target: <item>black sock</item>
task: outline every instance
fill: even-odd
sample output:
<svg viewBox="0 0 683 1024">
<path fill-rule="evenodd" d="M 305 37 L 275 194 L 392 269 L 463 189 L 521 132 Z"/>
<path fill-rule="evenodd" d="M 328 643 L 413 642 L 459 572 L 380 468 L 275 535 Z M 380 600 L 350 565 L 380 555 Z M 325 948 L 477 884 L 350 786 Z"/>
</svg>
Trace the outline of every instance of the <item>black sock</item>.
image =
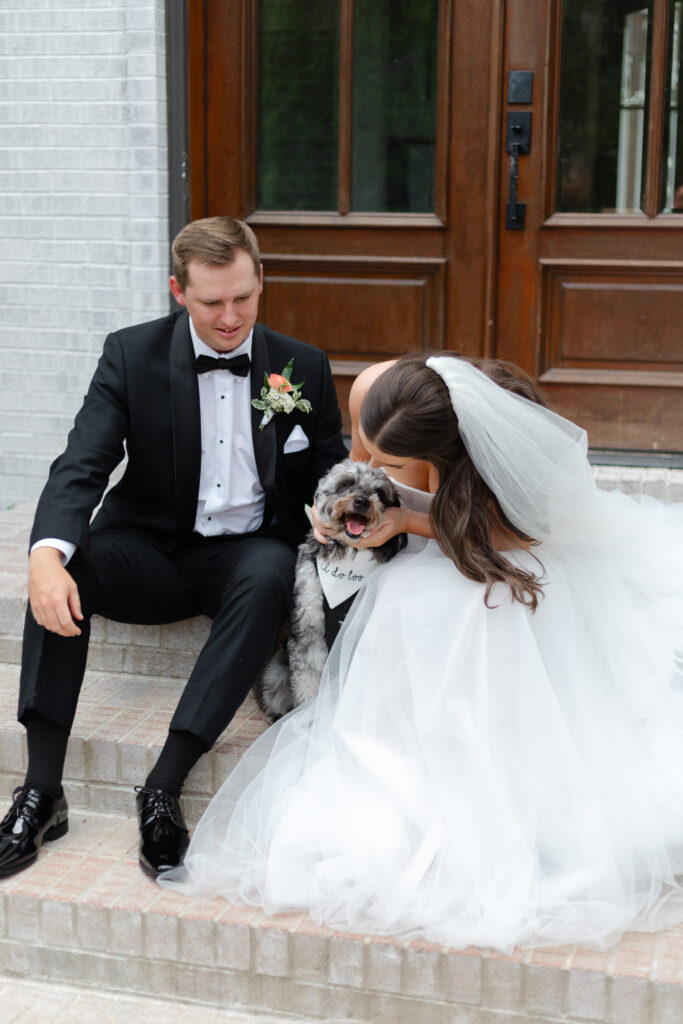
<svg viewBox="0 0 683 1024">
<path fill-rule="evenodd" d="M 41 790 L 56 799 L 63 794 L 61 783 L 69 736 L 68 731 L 35 711 L 29 710 L 23 718 L 27 734 L 28 758 L 28 767 L 24 784 Z"/>
<path fill-rule="evenodd" d="M 145 783 L 146 787 L 154 789 L 164 789 L 175 796 L 179 796 L 185 780 L 190 771 L 202 754 L 206 752 L 207 748 L 205 742 L 189 731 L 172 731 L 168 735 L 166 742 L 156 763 Z"/>
</svg>

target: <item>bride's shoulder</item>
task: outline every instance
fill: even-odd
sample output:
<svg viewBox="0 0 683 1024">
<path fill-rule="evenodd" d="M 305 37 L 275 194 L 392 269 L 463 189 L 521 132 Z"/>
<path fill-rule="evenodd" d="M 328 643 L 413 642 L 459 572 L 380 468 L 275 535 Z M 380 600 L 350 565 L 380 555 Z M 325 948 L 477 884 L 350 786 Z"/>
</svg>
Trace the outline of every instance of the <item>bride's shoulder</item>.
<svg viewBox="0 0 683 1024">
<path fill-rule="evenodd" d="M 353 416 L 353 408 L 359 410 L 363 400 L 369 389 L 376 379 L 384 372 L 396 363 L 397 360 L 389 360 L 373 364 L 365 368 L 355 379 L 351 387 L 349 398 L 350 410 Z"/>
<path fill-rule="evenodd" d="M 364 398 L 374 381 L 386 370 L 395 364 L 396 360 L 391 360 L 373 364 L 364 369 L 354 380 L 349 393 L 349 411 L 351 422 L 351 457 L 357 461 L 370 461 L 370 455 L 365 449 L 360 439 L 359 432 L 360 409 Z"/>
</svg>

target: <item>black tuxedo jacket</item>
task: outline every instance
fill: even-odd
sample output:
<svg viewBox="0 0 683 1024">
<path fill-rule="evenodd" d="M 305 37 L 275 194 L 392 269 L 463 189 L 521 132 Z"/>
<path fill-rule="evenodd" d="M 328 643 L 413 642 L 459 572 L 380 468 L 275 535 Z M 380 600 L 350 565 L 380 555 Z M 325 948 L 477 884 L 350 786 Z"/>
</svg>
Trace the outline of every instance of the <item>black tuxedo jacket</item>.
<svg viewBox="0 0 683 1024">
<path fill-rule="evenodd" d="M 81 549 L 87 546 L 92 513 L 102 498 L 111 473 L 127 452 L 128 460 L 122 479 L 107 493 L 91 528 L 121 528 L 143 533 L 167 550 L 174 550 L 192 533 L 197 509 L 201 451 L 199 395 L 187 312 L 183 310 L 158 320 L 110 333 L 83 404 L 70 433 L 65 452 L 55 460 L 37 507 L 30 543 L 49 536 L 74 542 Z M 311 413 L 276 414 L 263 431 L 258 428 L 263 414 L 252 407 L 252 430 L 256 464 L 269 507 L 291 545 L 299 544 L 309 526 L 303 504 L 311 502 L 318 478 L 347 454 L 341 436 L 341 419 L 327 356 L 318 349 L 256 324 L 253 333 L 251 379 L 252 398 L 259 397 L 264 371 L 279 373 L 294 356 L 293 381 L 306 380 L 301 394 L 313 404 Z M 302 452 L 283 454 L 284 443 L 296 424 L 300 424 L 311 444 Z"/>
</svg>

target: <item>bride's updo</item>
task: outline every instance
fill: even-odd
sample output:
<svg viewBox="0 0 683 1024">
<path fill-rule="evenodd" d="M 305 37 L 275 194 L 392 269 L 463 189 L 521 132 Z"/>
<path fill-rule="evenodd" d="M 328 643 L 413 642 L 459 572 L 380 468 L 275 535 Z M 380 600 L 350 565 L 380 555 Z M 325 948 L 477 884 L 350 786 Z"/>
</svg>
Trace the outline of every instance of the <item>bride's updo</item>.
<svg viewBox="0 0 683 1024">
<path fill-rule="evenodd" d="M 376 448 L 389 455 L 424 460 L 434 465 L 439 474 L 439 485 L 431 505 L 430 520 L 440 547 L 466 577 L 486 585 L 485 600 L 487 606 L 492 586 L 499 581 L 509 586 L 515 599 L 536 609 L 542 587 L 538 576 L 519 567 L 494 546 L 491 533 L 492 529 L 513 535 L 524 543 L 534 543 L 533 539 L 512 524 L 504 514 L 496 498 L 473 464 L 463 443 L 447 386 L 435 371 L 426 366 L 426 360 L 434 353 L 405 356 L 380 375 L 371 386 L 361 406 L 360 421 L 364 433 Z M 466 359 L 500 386 L 538 404 L 546 404 L 532 380 L 519 369 L 501 360 Z"/>
</svg>

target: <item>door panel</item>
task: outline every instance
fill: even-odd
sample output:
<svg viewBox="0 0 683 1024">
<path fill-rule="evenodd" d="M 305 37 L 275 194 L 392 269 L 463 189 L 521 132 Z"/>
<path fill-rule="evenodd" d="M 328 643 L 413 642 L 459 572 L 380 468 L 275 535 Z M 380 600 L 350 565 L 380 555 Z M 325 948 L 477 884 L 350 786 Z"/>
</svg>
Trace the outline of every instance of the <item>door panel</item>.
<svg viewBox="0 0 683 1024">
<path fill-rule="evenodd" d="M 519 199 L 527 203 L 525 230 L 512 232 L 504 227 L 504 205 L 499 213 L 499 282 L 496 327 L 496 354 L 519 364 L 540 380 L 553 407 L 586 427 L 593 448 L 681 451 L 683 447 L 683 340 L 679 324 L 683 323 L 683 223 L 673 211 L 677 92 L 668 86 L 677 78 L 677 61 L 679 4 L 640 0 L 510 0 L 507 9 L 505 70 L 524 67 L 534 72 L 534 100 L 523 108 L 532 111 L 532 152 L 519 158 Z M 500 163 L 502 184 L 508 184 L 507 158 Z M 503 100 L 503 114 L 521 109 Z M 574 63 L 567 72 L 568 53 Z"/>
<path fill-rule="evenodd" d="M 444 260 L 381 259 L 372 257 L 298 257 L 270 254 L 266 259 L 264 298 L 262 314 L 282 332 L 312 343 L 322 336 L 329 337 L 326 352 L 332 361 L 355 360 L 375 361 L 390 358 L 398 351 L 440 347 L 443 338 Z M 376 317 L 377 310 L 382 310 L 382 318 Z"/>
<path fill-rule="evenodd" d="M 595 368 L 615 363 L 628 369 L 630 363 L 638 363 L 641 368 L 666 370 L 681 362 L 681 299 L 683 295 L 683 264 L 651 263 L 639 264 L 631 262 L 625 264 L 584 261 L 562 261 L 542 259 L 540 263 L 544 280 L 545 299 L 541 332 L 545 340 L 544 368 L 582 367 Z"/>
</svg>

